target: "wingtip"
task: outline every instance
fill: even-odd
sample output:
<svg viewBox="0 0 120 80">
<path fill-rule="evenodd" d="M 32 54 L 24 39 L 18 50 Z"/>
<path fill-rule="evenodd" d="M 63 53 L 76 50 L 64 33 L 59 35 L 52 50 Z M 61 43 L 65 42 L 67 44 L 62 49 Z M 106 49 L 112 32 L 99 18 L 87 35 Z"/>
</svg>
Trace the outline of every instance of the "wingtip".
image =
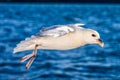
<svg viewBox="0 0 120 80">
<path fill-rule="evenodd" d="M 81 23 L 77 23 L 74 25 L 79 26 L 84 26 L 86 24 Z"/>
</svg>

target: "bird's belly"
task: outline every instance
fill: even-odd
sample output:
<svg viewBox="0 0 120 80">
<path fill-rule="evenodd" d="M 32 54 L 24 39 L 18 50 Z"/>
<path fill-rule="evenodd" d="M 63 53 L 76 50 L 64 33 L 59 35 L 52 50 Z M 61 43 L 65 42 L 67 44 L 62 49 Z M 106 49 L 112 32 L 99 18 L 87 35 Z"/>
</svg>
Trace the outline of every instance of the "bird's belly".
<svg viewBox="0 0 120 80">
<path fill-rule="evenodd" d="M 38 48 L 41 49 L 48 49 L 61 50 L 65 50 L 74 48 L 79 47 L 71 44 L 71 43 L 68 44 L 60 42 L 58 43 L 52 42 L 54 43 L 45 44 L 42 46 Z"/>
<path fill-rule="evenodd" d="M 66 37 L 68 36 L 62 36 L 64 37 L 54 38 L 49 38 L 43 39 L 42 44 L 43 45 L 39 46 L 39 49 L 49 49 L 60 50 L 64 50 L 76 48 L 80 46 L 81 46 L 83 45 L 79 43 L 77 39 L 76 39 L 72 36 Z"/>
</svg>

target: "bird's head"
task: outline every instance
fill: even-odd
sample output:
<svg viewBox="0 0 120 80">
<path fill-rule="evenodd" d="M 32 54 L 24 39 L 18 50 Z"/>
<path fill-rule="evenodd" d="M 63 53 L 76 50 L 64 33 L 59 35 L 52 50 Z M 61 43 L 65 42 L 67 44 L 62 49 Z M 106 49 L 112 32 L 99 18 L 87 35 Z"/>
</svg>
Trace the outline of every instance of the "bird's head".
<svg viewBox="0 0 120 80">
<path fill-rule="evenodd" d="M 100 36 L 98 32 L 94 30 L 90 29 L 87 29 L 83 35 L 84 37 L 85 42 L 87 42 L 89 44 L 98 44 L 102 47 L 104 47 L 104 44 L 100 38 Z M 86 40 L 86 38 L 87 38 L 87 39 Z"/>
</svg>

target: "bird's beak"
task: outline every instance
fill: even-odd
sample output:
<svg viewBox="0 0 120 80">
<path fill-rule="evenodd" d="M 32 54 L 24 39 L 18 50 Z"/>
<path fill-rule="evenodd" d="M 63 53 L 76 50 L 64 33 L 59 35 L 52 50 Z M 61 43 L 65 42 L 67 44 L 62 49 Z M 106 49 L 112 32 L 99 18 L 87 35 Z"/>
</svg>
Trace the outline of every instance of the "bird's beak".
<svg viewBox="0 0 120 80">
<path fill-rule="evenodd" d="M 102 47 L 104 47 L 104 43 L 101 39 L 97 39 L 98 44 Z"/>
</svg>

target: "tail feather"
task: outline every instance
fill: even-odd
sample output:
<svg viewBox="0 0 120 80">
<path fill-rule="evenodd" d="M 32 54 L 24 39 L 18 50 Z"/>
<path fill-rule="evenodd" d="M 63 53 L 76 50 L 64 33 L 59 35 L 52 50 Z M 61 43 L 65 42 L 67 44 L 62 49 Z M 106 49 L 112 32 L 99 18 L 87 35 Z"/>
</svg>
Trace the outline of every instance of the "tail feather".
<svg viewBox="0 0 120 80">
<path fill-rule="evenodd" d="M 35 36 L 31 36 L 33 37 L 27 38 L 19 43 L 19 44 L 14 48 L 13 53 L 21 52 L 19 51 L 32 50 L 34 48 L 35 44 L 35 39 L 34 41 Z"/>
</svg>

